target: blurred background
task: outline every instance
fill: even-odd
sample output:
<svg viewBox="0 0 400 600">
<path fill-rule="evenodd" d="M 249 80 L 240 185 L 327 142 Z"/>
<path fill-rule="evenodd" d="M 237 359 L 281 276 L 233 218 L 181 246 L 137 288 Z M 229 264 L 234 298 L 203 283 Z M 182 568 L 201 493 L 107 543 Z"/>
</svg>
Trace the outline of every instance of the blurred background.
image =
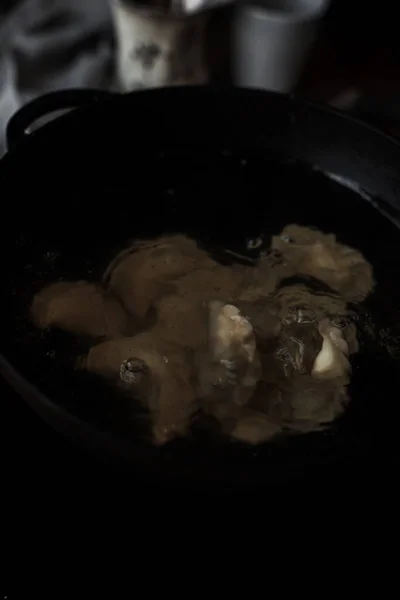
<svg viewBox="0 0 400 600">
<path fill-rule="evenodd" d="M 24 103 L 47 91 L 75 87 L 92 87 L 122 91 L 168 85 L 213 83 L 219 85 L 244 85 L 297 93 L 312 100 L 328 103 L 366 119 L 395 134 L 400 130 L 400 52 L 394 8 L 387 0 L 373 6 L 359 0 L 259 0 L 233 3 L 227 0 L 45 0 L 0 0 L 0 154 L 5 151 L 4 133 L 7 120 Z"/>
</svg>

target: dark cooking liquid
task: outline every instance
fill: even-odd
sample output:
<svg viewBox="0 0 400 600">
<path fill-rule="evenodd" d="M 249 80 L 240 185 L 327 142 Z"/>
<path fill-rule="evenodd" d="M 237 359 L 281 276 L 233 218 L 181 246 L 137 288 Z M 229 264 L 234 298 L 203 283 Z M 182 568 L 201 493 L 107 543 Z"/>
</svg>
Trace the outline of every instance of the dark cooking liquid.
<svg viewBox="0 0 400 600">
<path fill-rule="evenodd" d="M 358 312 L 361 350 L 353 359 L 354 367 L 350 393 L 353 400 L 346 415 L 329 434 L 318 434 L 319 453 L 334 443 L 345 443 L 347 432 L 351 433 L 353 444 L 375 434 L 383 426 L 388 427 L 386 415 L 393 410 L 392 392 L 399 384 L 398 376 L 400 307 L 400 291 L 398 283 L 400 247 L 398 230 L 357 194 L 303 165 L 271 163 L 270 159 L 233 156 L 226 152 L 226 156 L 188 157 L 165 157 L 165 169 L 156 180 L 148 180 L 129 195 L 118 187 L 103 189 L 96 198 L 96 207 L 81 215 L 65 216 L 63 228 L 69 235 L 44 227 L 43 231 L 15 242 L 14 256 L 17 266 L 4 275 L 3 289 L 12 291 L 5 304 L 4 339 L 10 340 L 5 350 L 7 357 L 45 393 L 79 417 L 93 422 L 105 429 L 111 428 L 123 435 L 130 435 L 137 421 L 131 418 L 132 406 L 123 399 L 110 403 L 110 395 L 115 393 L 94 376 L 72 371 L 71 357 L 87 352 L 90 342 L 59 331 L 41 332 L 32 327 L 27 311 L 34 293 L 57 278 L 99 280 L 110 258 L 129 244 L 132 238 L 147 233 L 154 237 L 164 231 L 182 231 L 198 239 L 209 249 L 225 246 L 242 255 L 253 256 L 260 250 L 248 250 L 248 240 L 260 237 L 268 244 L 270 237 L 289 222 L 316 226 L 322 230 L 335 232 L 341 242 L 359 249 L 372 265 L 377 283 L 375 291 Z M 305 439 L 294 442 L 306 452 L 314 446 Z M 103 201 L 108 219 L 95 219 Z M 151 198 L 164 199 L 163 205 L 151 206 Z"/>
<path fill-rule="evenodd" d="M 50 285 L 34 297 L 33 320 L 42 329 L 51 326 L 79 335 L 89 335 L 96 340 L 87 357 L 82 357 L 81 368 L 108 378 L 149 409 L 153 419 L 153 438 L 160 444 L 187 433 L 194 413 L 200 410 L 214 416 L 226 433 L 244 441 L 259 443 L 284 430 L 311 431 L 331 422 L 342 411 L 347 400 L 345 388 L 349 372 L 346 354 L 358 351 L 355 329 L 347 301 L 359 302 L 369 294 L 373 286 L 372 269 L 357 251 L 337 243 L 334 237 L 309 228 L 289 225 L 278 235 L 273 237 L 271 247 L 250 265 L 222 265 L 185 235 L 165 236 L 134 245 L 113 258 L 103 278 L 104 288 L 85 282 L 63 282 Z M 330 355 L 329 376 L 318 374 L 326 369 L 318 358 L 324 342 Z M 309 378 L 315 364 L 318 373 Z M 331 344 L 332 334 L 338 342 Z"/>
</svg>

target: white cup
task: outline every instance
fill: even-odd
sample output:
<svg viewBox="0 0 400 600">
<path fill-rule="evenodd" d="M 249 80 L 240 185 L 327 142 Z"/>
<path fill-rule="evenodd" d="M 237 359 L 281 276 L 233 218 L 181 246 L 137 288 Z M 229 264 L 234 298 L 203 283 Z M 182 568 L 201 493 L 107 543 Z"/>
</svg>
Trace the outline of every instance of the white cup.
<svg viewBox="0 0 400 600">
<path fill-rule="evenodd" d="M 237 10 L 233 34 L 233 75 L 235 84 L 245 87 L 254 87 L 283 92 L 289 92 L 299 80 L 307 55 L 315 39 L 319 24 L 330 3 L 330 0 L 260 0 L 241 4 Z"/>
</svg>

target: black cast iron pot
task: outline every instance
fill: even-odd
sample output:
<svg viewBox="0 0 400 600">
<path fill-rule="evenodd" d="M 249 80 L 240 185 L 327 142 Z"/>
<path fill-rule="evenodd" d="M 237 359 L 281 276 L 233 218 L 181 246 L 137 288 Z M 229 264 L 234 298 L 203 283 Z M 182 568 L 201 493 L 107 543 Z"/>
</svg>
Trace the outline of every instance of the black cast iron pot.
<svg viewBox="0 0 400 600">
<path fill-rule="evenodd" d="M 8 127 L 9 152 L 0 164 L 0 185 L 3 209 L 0 362 L 1 371 L 12 386 L 54 428 L 101 457 L 115 457 L 156 478 L 162 475 L 181 480 L 250 484 L 285 480 L 311 469 L 324 470 L 351 462 L 366 464 L 399 456 L 397 425 L 400 414 L 400 233 L 396 222 L 400 205 L 400 146 L 396 141 L 357 121 L 286 95 L 236 89 L 221 91 L 204 88 L 178 88 L 134 93 L 123 96 L 85 90 L 58 92 L 36 100 L 14 116 Z M 342 242 L 361 249 L 374 268 L 377 285 L 365 308 L 373 323 L 377 335 L 362 341 L 362 349 L 354 358 L 350 392 L 352 400 L 346 414 L 327 431 L 284 439 L 258 447 L 196 438 L 179 440 L 157 449 L 123 427 L 123 409 L 110 408 L 109 389 L 73 369 L 67 357 L 82 350 L 80 341 L 61 332 L 42 333 L 34 328 L 28 314 L 33 295 L 46 284 L 61 278 L 98 280 L 111 257 L 136 237 L 171 231 L 187 232 L 212 245 L 224 245 L 243 254 L 249 237 L 269 236 L 291 221 L 335 232 Z M 68 108 L 76 108 L 29 134 L 29 125 L 47 113 Z"/>
</svg>

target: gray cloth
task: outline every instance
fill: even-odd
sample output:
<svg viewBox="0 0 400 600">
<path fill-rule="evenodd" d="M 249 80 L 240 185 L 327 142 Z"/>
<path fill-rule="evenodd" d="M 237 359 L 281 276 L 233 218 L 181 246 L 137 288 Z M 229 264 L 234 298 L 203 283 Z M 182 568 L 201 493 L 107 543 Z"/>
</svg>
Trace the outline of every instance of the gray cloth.
<svg viewBox="0 0 400 600">
<path fill-rule="evenodd" d="M 0 12 L 0 156 L 5 152 L 4 134 L 6 125 L 11 115 L 25 102 L 43 93 L 61 88 L 86 87 L 111 88 L 113 84 L 111 63 L 112 57 L 112 30 L 111 19 L 107 0 L 20 0 L 6 12 Z"/>
<path fill-rule="evenodd" d="M 116 87 L 113 72 L 113 30 L 111 14 L 108 0 L 0 0 L 0 157 L 5 151 L 5 129 L 10 116 L 24 103 L 44 93 L 55 90 L 76 87 L 93 87 L 105 89 L 112 89 Z M 227 3 L 231 0 L 167 0 L 170 10 L 178 8 L 181 13 L 192 13 Z M 163 4 L 165 0 L 150 0 L 150 4 Z M 119 0 L 127 5 L 137 0 Z"/>
</svg>

